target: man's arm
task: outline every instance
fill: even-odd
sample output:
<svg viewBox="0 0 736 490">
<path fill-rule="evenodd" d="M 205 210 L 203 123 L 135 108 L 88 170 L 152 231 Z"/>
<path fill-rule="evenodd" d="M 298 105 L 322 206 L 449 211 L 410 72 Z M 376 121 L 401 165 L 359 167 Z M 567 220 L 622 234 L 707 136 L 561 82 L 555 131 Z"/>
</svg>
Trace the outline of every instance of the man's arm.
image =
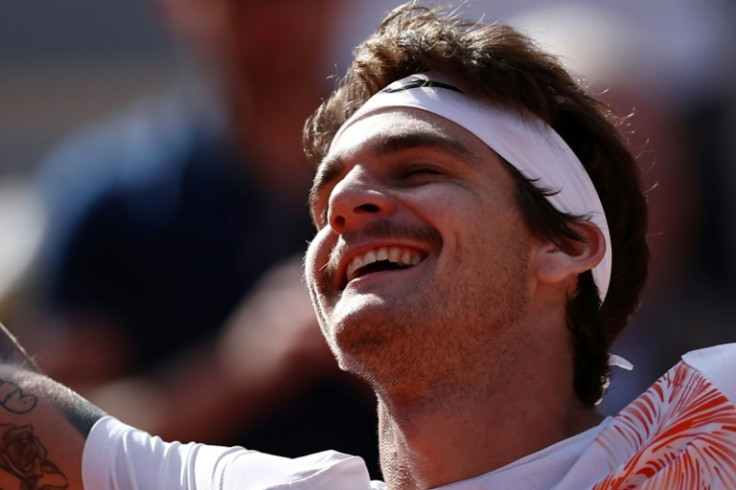
<svg viewBox="0 0 736 490">
<path fill-rule="evenodd" d="M 51 489 L 83 489 L 82 478 L 82 455 L 86 439 L 94 423 L 104 415 L 102 411 L 67 388 L 40 373 L 35 364 L 7 329 L 0 324 L 0 488 Z"/>
</svg>

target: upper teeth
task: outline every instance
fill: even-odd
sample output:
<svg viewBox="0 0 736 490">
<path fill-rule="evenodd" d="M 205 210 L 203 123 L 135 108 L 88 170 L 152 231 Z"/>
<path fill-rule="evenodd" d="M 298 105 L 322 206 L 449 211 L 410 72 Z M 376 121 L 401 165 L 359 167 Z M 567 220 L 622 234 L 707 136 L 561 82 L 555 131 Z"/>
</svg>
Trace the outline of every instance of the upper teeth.
<svg viewBox="0 0 736 490">
<path fill-rule="evenodd" d="M 422 259 L 421 253 L 416 250 L 397 247 L 380 247 L 382 248 L 372 249 L 364 253 L 353 258 L 349 263 L 347 269 L 347 276 L 348 282 L 356 277 L 356 271 L 362 267 L 375 262 L 387 260 L 394 263 L 401 265 L 409 266 L 418 264 Z"/>
</svg>

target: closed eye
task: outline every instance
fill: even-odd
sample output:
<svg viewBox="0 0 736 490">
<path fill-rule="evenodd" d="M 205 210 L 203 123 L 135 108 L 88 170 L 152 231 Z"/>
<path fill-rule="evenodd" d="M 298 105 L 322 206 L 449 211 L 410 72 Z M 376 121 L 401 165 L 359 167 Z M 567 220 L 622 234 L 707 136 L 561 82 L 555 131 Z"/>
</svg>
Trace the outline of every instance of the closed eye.
<svg viewBox="0 0 736 490">
<path fill-rule="evenodd" d="M 404 177 L 421 174 L 436 175 L 441 173 L 439 169 L 432 167 L 424 166 L 419 167 L 411 167 L 407 169 L 404 173 Z"/>
<path fill-rule="evenodd" d="M 420 165 L 422 166 L 409 166 L 401 172 L 400 180 L 405 181 L 408 183 L 421 183 L 433 181 L 439 176 L 444 175 L 444 173 L 441 169 L 434 166 Z"/>
</svg>

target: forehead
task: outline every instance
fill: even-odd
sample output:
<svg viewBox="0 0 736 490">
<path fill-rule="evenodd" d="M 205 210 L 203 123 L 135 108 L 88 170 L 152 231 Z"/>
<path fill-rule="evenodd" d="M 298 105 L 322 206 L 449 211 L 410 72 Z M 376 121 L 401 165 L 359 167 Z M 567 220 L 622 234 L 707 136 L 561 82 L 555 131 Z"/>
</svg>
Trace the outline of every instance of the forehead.
<svg viewBox="0 0 736 490">
<path fill-rule="evenodd" d="M 406 149 L 407 145 L 445 147 L 449 151 L 453 150 L 469 152 L 480 149 L 474 145 L 486 146 L 472 134 L 457 124 L 437 115 L 416 108 L 394 108 L 382 110 L 364 117 L 345 129 L 338 140 L 334 141 L 323 163 L 328 163 L 333 156 L 347 156 L 366 150 L 379 151 L 406 142 L 401 149 Z"/>
</svg>

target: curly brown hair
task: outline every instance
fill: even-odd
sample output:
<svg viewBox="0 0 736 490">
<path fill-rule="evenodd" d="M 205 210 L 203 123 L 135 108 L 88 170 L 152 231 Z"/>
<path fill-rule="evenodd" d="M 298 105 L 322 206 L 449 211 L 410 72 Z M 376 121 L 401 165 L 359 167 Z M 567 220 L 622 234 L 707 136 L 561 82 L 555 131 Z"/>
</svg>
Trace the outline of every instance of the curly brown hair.
<svg viewBox="0 0 736 490">
<path fill-rule="evenodd" d="M 326 154 L 337 129 L 370 97 L 392 82 L 417 72 L 436 71 L 449 74 L 463 82 L 463 88 L 511 111 L 535 114 L 558 132 L 584 165 L 598 193 L 607 217 L 611 239 L 613 263 L 610 285 L 605 301 L 601 304 L 590 270 L 580 275 L 577 290 L 568 300 L 566 322 L 572 334 L 575 373 L 573 382 L 576 395 L 586 406 L 593 406 L 601 398 L 608 375 L 608 349 L 638 305 L 639 297 L 647 276 L 649 253 L 646 242 L 647 208 L 638 166 L 617 126 L 618 122 L 609 107 L 589 95 L 556 58 L 538 49 L 532 40 L 508 26 L 500 24 L 486 25 L 458 18 L 449 8 L 432 8 L 411 3 L 402 6 L 389 13 L 376 32 L 359 47 L 352 65 L 329 99 L 324 102 L 306 123 L 304 133 L 305 152 L 312 163 L 318 165 Z M 517 183 L 517 200 L 532 234 L 556 242 L 580 238 L 568 224 L 576 217 L 557 212 L 544 197 L 545 189 L 539 189 L 512 169 Z"/>
</svg>

